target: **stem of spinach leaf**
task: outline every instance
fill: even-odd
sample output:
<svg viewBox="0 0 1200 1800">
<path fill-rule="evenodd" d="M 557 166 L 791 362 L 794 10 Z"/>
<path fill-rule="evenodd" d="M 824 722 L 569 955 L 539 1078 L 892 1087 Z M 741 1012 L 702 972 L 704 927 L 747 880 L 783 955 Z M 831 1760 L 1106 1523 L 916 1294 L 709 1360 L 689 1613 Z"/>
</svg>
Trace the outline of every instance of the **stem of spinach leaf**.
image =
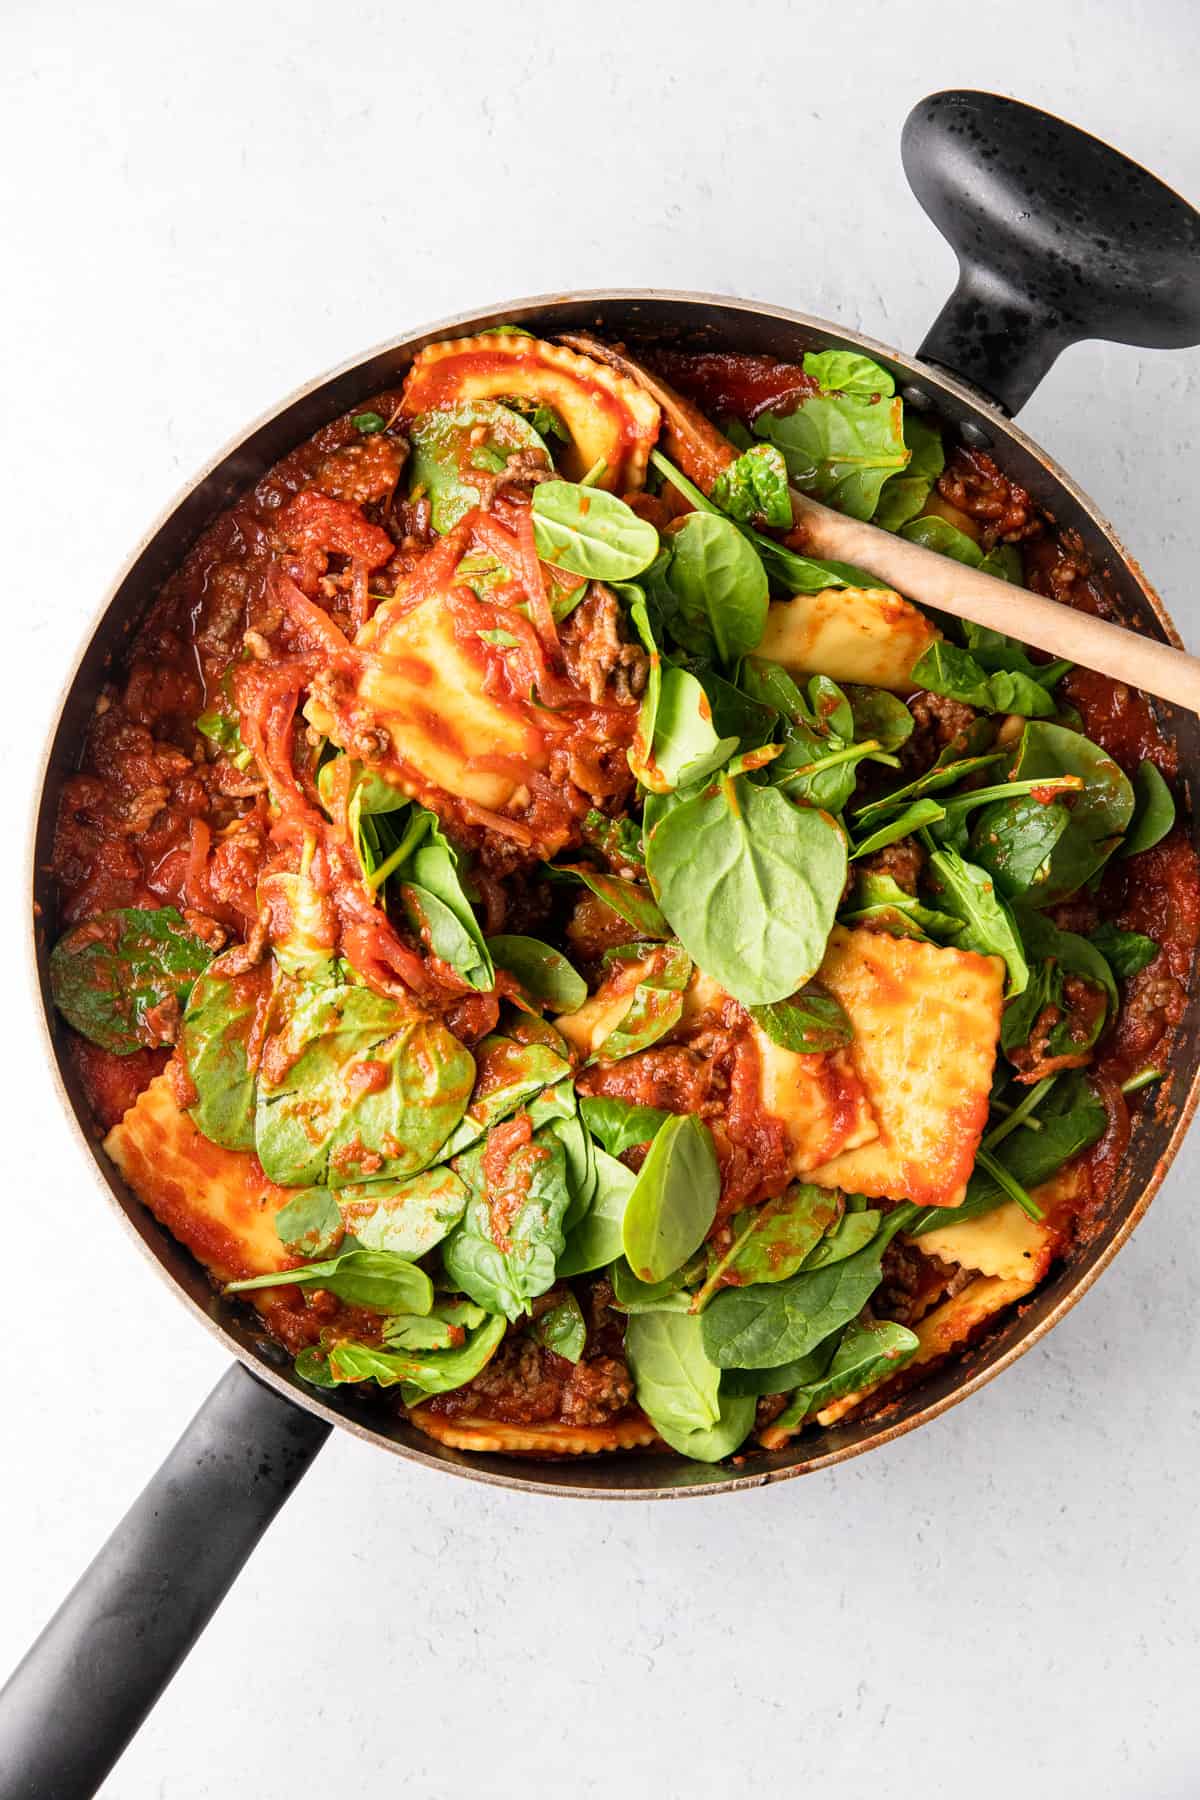
<svg viewBox="0 0 1200 1800">
<path fill-rule="evenodd" d="M 1040 1127 L 1040 1122 L 1031 1120 L 1030 1116 L 1056 1083 L 1058 1075 L 1050 1075 L 1039 1081 L 1035 1086 L 1028 1090 L 1023 1098 L 1000 1124 L 993 1128 L 982 1140 L 982 1149 L 990 1151 L 1019 1126 L 1028 1123 Z"/>
<path fill-rule="evenodd" d="M 1041 1208 L 1026 1190 L 1007 1169 L 986 1150 L 981 1147 L 977 1153 L 976 1162 L 1027 1215 L 1036 1222 L 1040 1222 L 1044 1216 Z"/>
</svg>

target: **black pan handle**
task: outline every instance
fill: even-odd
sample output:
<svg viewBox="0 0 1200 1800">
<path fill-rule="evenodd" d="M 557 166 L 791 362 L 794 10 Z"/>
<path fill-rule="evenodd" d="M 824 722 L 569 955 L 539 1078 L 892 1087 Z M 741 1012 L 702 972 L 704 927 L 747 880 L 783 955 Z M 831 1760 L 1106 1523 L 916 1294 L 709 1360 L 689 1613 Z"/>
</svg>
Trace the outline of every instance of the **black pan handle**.
<svg viewBox="0 0 1200 1800">
<path fill-rule="evenodd" d="M 1175 348 L 1200 342 L 1200 213 L 1155 177 L 1094 136 L 1024 103 L 983 92 L 950 90 L 926 97 L 910 113 L 902 133 L 902 158 L 908 181 L 921 204 L 959 257 L 959 283 L 917 353 L 983 391 L 1010 415 L 1019 411 L 1064 347 L 1093 337 L 1148 347 Z"/>
<path fill-rule="evenodd" d="M 310 1465 L 329 1433 L 329 1424 L 289 1402 L 238 1364 L 229 1369 L 0 1693 L 0 1800 L 87 1800 L 97 1789 L 179 1667 L 267 1527 Z"/>
</svg>

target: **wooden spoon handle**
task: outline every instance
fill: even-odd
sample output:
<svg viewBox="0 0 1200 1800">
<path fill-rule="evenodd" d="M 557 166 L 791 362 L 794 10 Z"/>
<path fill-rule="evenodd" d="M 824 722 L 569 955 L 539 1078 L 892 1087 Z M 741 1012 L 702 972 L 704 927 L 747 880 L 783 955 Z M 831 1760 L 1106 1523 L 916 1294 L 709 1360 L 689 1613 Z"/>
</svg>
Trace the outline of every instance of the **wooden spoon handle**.
<svg viewBox="0 0 1200 1800">
<path fill-rule="evenodd" d="M 1200 713 L 1200 660 L 1183 651 L 978 571 L 873 525 L 847 517 L 792 489 L 794 520 L 804 530 L 805 550 L 816 557 L 853 563 L 919 605 L 926 605 L 1009 635 L 1056 658 L 1063 658 Z"/>
</svg>

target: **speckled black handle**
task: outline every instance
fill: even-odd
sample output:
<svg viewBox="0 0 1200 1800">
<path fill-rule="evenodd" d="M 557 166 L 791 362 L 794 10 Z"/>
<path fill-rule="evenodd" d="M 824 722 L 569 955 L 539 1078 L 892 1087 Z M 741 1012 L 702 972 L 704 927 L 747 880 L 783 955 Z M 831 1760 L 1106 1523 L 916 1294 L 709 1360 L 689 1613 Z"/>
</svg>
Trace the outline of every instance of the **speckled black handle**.
<svg viewBox="0 0 1200 1800">
<path fill-rule="evenodd" d="M 237 1363 L 228 1371 L 0 1693 L 0 1800 L 87 1800 L 97 1789 L 185 1658 L 254 1547 L 325 1441 L 329 1425 L 281 1397 Z"/>
<path fill-rule="evenodd" d="M 1200 342 L 1200 213 L 1146 170 L 1079 129 L 1021 102 L 982 92 L 966 91 L 930 95 L 912 110 L 902 132 L 904 170 L 918 200 L 957 252 L 959 283 L 917 353 L 980 389 L 1009 414 L 1017 413 L 1065 346 L 1094 337 L 1149 347 L 1180 347 Z"/>
</svg>

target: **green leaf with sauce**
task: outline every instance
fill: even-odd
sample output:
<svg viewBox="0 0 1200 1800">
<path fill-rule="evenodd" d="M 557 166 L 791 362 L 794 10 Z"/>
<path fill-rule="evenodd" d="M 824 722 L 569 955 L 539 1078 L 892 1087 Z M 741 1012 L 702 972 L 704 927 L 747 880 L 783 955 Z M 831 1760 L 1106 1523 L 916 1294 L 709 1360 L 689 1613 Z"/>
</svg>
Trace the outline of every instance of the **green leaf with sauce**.
<svg viewBox="0 0 1200 1800">
<path fill-rule="evenodd" d="M 1036 904 L 1043 908 L 1072 895 L 1100 869 L 1121 841 L 1134 811 L 1134 789 L 1126 776 L 1101 747 L 1078 733 L 1052 723 L 1032 720 L 1025 728 L 1013 774 L 1015 779 L 1035 779 L 1072 774 L 1082 778 L 1083 786 L 1070 805 L 1070 822 L 1051 853 L 1049 876 L 1037 889 Z"/>
<path fill-rule="evenodd" d="M 324 1257 L 337 1248 L 344 1234 L 342 1215 L 336 1199 L 328 1189 L 313 1188 L 299 1191 L 276 1215 L 274 1221 L 276 1232 L 282 1246 L 290 1255 L 308 1258 Z"/>
<path fill-rule="evenodd" d="M 324 1338 L 320 1347 L 304 1351 L 296 1358 L 296 1373 L 313 1385 L 329 1388 L 343 1383 L 373 1380 L 383 1388 L 403 1383 L 402 1398 L 410 1405 L 432 1394 L 451 1391 L 474 1379 L 498 1348 L 507 1328 L 504 1318 L 488 1316 L 480 1326 L 468 1331 L 464 1345 L 443 1350 L 383 1349 L 351 1341 L 331 1342 Z"/>
<path fill-rule="evenodd" d="M 759 520 L 771 527 L 790 529 L 793 523 L 793 511 L 788 486 L 787 468 L 781 453 L 773 445 L 757 444 L 748 449 L 722 470 L 712 488 L 712 500 L 730 517 L 742 523 Z"/>
<path fill-rule="evenodd" d="M 354 1248 L 332 1258 L 227 1284 L 224 1293 L 242 1293 L 282 1286 L 316 1287 L 331 1293 L 346 1303 L 384 1313 L 397 1312 L 428 1314 L 433 1302 L 433 1286 L 425 1272 L 404 1258 L 390 1252 Z"/>
<path fill-rule="evenodd" d="M 634 929 L 640 937 L 665 940 L 675 935 L 650 891 L 640 884 L 583 864 L 546 865 L 546 872 L 552 876 L 580 881 L 599 899 Z"/>
<path fill-rule="evenodd" d="M 541 1127 L 528 1142 L 516 1141 L 499 1157 L 490 1132 L 486 1140 L 457 1158 L 455 1167 L 466 1183 L 470 1194 L 462 1222 L 444 1242 L 442 1253 L 447 1276 L 455 1286 L 489 1311 L 516 1320 L 529 1310 L 529 1302 L 552 1287 L 565 1240 L 564 1223 L 571 1201 L 566 1151 L 552 1124 Z"/>
<path fill-rule="evenodd" d="M 547 562 L 570 573 L 595 580 L 623 582 L 634 579 L 653 562 L 659 551 L 658 533 L 649 522 L 639 517 L 624 501 L 600 488 L 559 480 L 547 480 L 536 486 L 530 503 L 537 554 Z"/>
<path fill-rule="evenodd" d="M 730 1222 L 731 1243 L 719 1256 L 709 1245 L 708 1274 L 695 1303 L 698 1312 L 721 1286 L 740 1286 L 784 1280 L 796 1273 L 825 1234 L 842 1216 L 843 1201 L 839 1191 L 796 1182 L 782 1195 L 736 1213 Z"/>
<path fill-rule="evenodd" d="M 673 1275 L 702 1244 L 713 1222 L 720 1185 L 720 1175 L 711 1133 L 697 1117 L 674 1115 L 657 1132 L 626 1205 L 622 1231 L 624 1253 L 639 1280 L 654 1283 Z"/>
<path fill-rule="evenodd" d="M 528 418 L 494 400 L 464 401 L 420 414 L 409 426 L 411 461 L 409 471 L 410 493 L 424 492 L 430 500 L 432 528 L 441 535 L 449 531 L 466 513 L 480 504 L 483 491 L 479 477 L 501 475 L 510 457 L 519 453 L 540 452 L 548 469 L 553 465 L 543 437 Z"/>
<path fill-rule="evenodd" d="M 490 1034 L 475 1047 L 476 1083 L 464 1115 L 441 1149 L 443 1160 L 467 1150 L 486 1130 L 517 1110 L 521 1104 L 564 1081 L 572 1069 L 568 1060 L 549 1045 L 539 1042 L 527 1043 L 499 1034 Z"/>
<path fill-rule="evenodd" d="M 682 1015 L 684 993 L 692 972 L 691 960 L 679 945 L 670 945 L 656 952 L 653 965 L 633 989 L 629 1007 L 621 1019 L 601 1042 L 588 1062 L 612 1062 L 650 1047 L 677 1024 Z"/>
<path fill-rule="evenodd" d="M 1120 852 L 1127 857 L 1149 849 L 1162 840 L 1173 827 L 1176 815 L 1175 801 L 1163 776 L 1152 762 L 1143 760 L 1133 779 L 1135 809 Z"/>
<path fill-rule="evenodd" d="M 476 1072 L 471 1055 L 439 1021 L 413 1015 L 400 1005 L 364 987 L 334 986 L 303 990 L 289 998 L 282 1024 L 281 1077 L 273 1082 L 262 1069 L 257 1088 L 256 1149 L 267 1177 L 285 1186 L 343 1186 L 365 1179 L 410 1176 L 432 1163 L 465 1110 Z"/>
<path fill-rule="evenodd" d="M 273 980 L 269 962 L 235 977 L 207 971 L 194 984 L 181 1028 L 179 1044 L 184 1067 L 197 1096 L 187 1110 L 198 1129 L 211 1141 L 231 1150 L 253 1150 L 255 1143 L 256 1074 L 249 1066 L 248 1043 L 268 1004 Z"/>
<path fill-rule="evenodd" d="M 768 1005 L 748 1008 L 752 1017 L 771 1041 L 790 1051 L 800 1054 L 819 1054 L 847 1045 L 853 1039 L 853 1026 L 837 999 L 811 983 L 789 999 Z"/>
<path fill-rule="evenodd" d="M 754 433 L 782 450 L 792 482 L 804 491 L 856 519 L 871 519 L 887 478 L 905 469 L 911 457 L 902 432 L 903 407 L 900 398 L 875 398 L 860 391 L 825 393 L 805 399 L 791 414 L 763 413 L 754 420 Z"/>
<path fill-rule="evenodd" d="M 499 935 L 486 940 L 494 964 L 513 975 L 528 998 L 557 1012 L 576 1011 L 587 998 L 587 983 L 562 952 L 536 938 L 519 935 Z"/>
<path fill-rule="evenodd" d="M 48 973 L 53 1002 L 68 1023 L 88 1040 L 116 1054 L 129 1055 L 141 1048 L 175 1043 L 180 1015 L 194 982 L 210 962 L 213 950 L 191 932 L 175 907 L 112 909 L 66 931 L 50 953 Z"/>
<path fill-rule="evenodd" d="M 920 1341 L 916 1334 L 904 1326 L 888 1321 L 855 1320 L 847 1327 L 827 1371 L 817 1379 L 795 1389 L 786 1408 L 772 1424 L 773 1432 L 794 1432 L 809 1417 L 838 1398 L 870 1387 L 896 1373 L 909 1362 L 919 1347 Z"/>
<path fill-rule="evenodd" d="M 461 1218 L 466 1207 L 467 1189 L 459 1176 L 447 1166 L 437 1166 L 405 1179 L 369 1181 L 333 1190 L 312 1190 L 332 1194 L 345 1227 L 362 1247 L 389 1251 L 411 1258 L 421 1257 L 438 1244 Z"/>
<path fill-rule="evenodd" d="M 544 1348 L 574 1364 L 578 1364 L 586 1348 L 587 1330 L 582 1311 L 574 1294 L 568 1291 L 562 1300 L 539 1316 L 533 1325 L 531 1334 Z"/>
<path fill-rule="evenodd" d="M 579 1107 L 581 1115 L 590 1132 L 611 1156 L 618 1156 L 628 1149 L 650 1142 L 671 1114 L 666 1111 L 604 1095 L 580 1097 Z"/>
</svg>

